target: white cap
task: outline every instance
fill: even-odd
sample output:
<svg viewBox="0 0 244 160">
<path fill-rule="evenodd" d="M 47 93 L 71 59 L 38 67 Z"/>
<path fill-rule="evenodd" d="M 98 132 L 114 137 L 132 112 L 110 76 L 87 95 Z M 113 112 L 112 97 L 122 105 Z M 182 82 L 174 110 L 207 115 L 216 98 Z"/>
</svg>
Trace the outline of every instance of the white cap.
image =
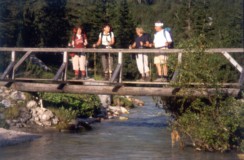
<svg viewBox="0 0 244 160">
<path fill-rule="evenodd" d="M 155 27 L 162 27 L 164 24 L 161 22 L 156 22 L 155 25 Z"/>
</svg>

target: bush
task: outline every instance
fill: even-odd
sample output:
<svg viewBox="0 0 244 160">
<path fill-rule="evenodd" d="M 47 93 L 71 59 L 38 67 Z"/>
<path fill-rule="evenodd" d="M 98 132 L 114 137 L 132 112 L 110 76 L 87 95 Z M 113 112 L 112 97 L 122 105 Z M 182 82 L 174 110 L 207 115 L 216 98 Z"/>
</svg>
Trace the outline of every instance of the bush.
<svg viewBox="0 0 244 160">
<path fill-rule="evenodd" d="M 176 82 L 172 84 L 176 87 L 181 89 L 181 93 L 182 98 L 177 98 L 175 97 L 166 99 L 162 98 L 166 103 L 164 109 L 172 115 L 172 129 L 179 132 L 184 142 L 189 138 L 194 146 L 199 149 L 211 151 L 226 151 L 235 148 L 241 144 L 241 131 L 243 119 L 243 104 L 239 101 L 232 97 L 218 93 L 218 89 L 221 88 L 221 83 L 227 82 L 231 82 L 235 79 L 237 74 L 233 67 L 230 66 L 226 59 L 219 55 L 205 53 L 205 47 L 207 46 L 203 35 L 198 38 L 189 40 L 179 46 L 185 49 L 183 55 L 182 63 L 180 65 L 180 71 Z M 190 83 L 201 83 L 201 88 L 214 88 L 217 92 L 213 95 L 202 96 L 202 98 L 196 98 L 189 92 L 185 92 L 187 87 L 196 90 L 200 87 L 194 86 Z"/>
<path fill-rule="evenodd" d="M 5 120 L 1 119 L 0 120 L 0 128 L 3 128 L 8 129 L 9 127 L 9 126 L 6 122 Z"/>
<path fill-rule="evenodd" d="M 50 93 L 44 93 L 39 96 L 44 100 L 45 106 L 53 106 L 58 108 L 63 106 L 67 106 L 66 110 L 67 109 L 70 108 L 73 110 L 77 110 L 78 113 L 77 116 L 82 117 L 89 117 L 94 115 L 94 111 L 98 109 L 100 106 L 100 102 L 97 96 L 93 95 L 84 95 L 74 94 Z"/>
<path fill-rule="evenodd" d="M 116 107 L 116 105 L 125 107 L 126 108 L 131 109 L 129 108 L 134 108 L 135 107 L 134 104 L 125 97 L 121 96 L 113 96 L 113 105 L 115 105 Z"/>
<path fill-rule="evenodd" d="M 205 150 L 212 151 L 216 150 L 222 152 L 231 149 L 240 144 L 240 135 L 237 134 L 240 128 L 241 121 L 240 116 L 240 112 L 242 104 L 231 97 L 223 100 L 217 99 L 212 102 L 206 101 L 206 99 L 202 99 L 198 98 L 185 106 L 184 107 L 184 112 L 179 116 L 172 122 L 172 128 L 179 130 L 181 134 L 189 137 L 195 147 Z"/>
<path fill-rule="evenodd" d="M 19 117 L 20 111 L 18 106 L 13 106 L 15 107 L 10 107 L 5 109 L 4 113 L 5 119 L 11 119 L 11 120 Z"/>
<path fill-rule="evenodd" d="M 57 126 L 58 129 L 67 129 L 69 126 L 69 121 L 70 123 L 72 119 L 73 120 L 77 117 L 78 113 L 78 111 L 74 110 L 72 110 L 72 108 L 67 109 L 62 106 L 63 107 L 57 108 L 50 108 L 51 111 L 58 117 L 59 121 L 58 125 Z"/>
</svg>

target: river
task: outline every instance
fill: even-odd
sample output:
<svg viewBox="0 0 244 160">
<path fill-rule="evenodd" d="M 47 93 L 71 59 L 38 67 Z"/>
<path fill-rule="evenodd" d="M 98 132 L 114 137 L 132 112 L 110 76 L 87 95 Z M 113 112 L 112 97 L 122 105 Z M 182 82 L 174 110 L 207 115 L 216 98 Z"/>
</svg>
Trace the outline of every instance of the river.
<svg viewBox="0 0 244 160">
<path fill-rule="evenodd" d="M 3 160 L 233 160 L 237 159 L 234 153 L 221 153 L 199 152 L 190 147 L 186 147 L 183 151 L 176 147 L 172 148 L 171 143 L 170 132 L 167 127 L 167 122 L 169 118 L 162 109 L 156 108 L 151 98 L 149 97 L 141 97 L 145 102 L 145 106 L 131 110 L 128 121 L 110 120 L 95 124 L 93 130 L 88 132 L 72 134 L 70 133 L 46 133 L 40 138 L 34 141 L 22 144 L 0 148 L 0 159 Z"/>
</svg>

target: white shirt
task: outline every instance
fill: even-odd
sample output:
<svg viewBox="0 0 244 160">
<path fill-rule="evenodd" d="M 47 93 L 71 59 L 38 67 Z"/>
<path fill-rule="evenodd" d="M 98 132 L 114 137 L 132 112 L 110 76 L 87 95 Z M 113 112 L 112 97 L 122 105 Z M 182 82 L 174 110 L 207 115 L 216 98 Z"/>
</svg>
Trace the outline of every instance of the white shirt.
<svg viewBox="0 0 244 160">
<path fill-rule="evenodd" d="M 172 42 L 172 39 L 169 32 L 167 31 L 163 31 L 165 30 L 163 29 L 160 31 L 155 33 L 154 36 L 154 42 L 153 40 L 155 48 L 159 48 L 166 47 L 166 42 Z M 165 32 L 165 34 L 163 33 Z"/>
<path fill-rule="evenodd" d="M 99 38 L 102 38 L 102 45 L 108 46 L 110 42 L 111 42 L 113 37 L 114 37 L 114 33 L 112 32 L 111 32 L 107 34 L 103 33 L 103 37 L 101 32 L 99 35 Z"/>
</svg>

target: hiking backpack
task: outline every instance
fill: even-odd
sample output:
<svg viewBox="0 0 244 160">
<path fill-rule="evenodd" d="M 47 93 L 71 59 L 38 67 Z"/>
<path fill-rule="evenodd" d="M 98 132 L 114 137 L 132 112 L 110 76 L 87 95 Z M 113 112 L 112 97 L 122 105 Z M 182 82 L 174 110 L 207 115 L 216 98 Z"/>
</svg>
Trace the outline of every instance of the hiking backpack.
<svg viewBox="0 0 244 160">
<path fill-rule="evenodd" d="M 167 42 L 168 42 L 166 35 L 166 31 L 169 32 L 169 33 L 171 37 L 172 41 L 168 47 L 169 49 L 174 48 L 174 43 L 172 33 L 172 29 L 168 27 L 164 28 L 164 36 Z"/>
</svg>

